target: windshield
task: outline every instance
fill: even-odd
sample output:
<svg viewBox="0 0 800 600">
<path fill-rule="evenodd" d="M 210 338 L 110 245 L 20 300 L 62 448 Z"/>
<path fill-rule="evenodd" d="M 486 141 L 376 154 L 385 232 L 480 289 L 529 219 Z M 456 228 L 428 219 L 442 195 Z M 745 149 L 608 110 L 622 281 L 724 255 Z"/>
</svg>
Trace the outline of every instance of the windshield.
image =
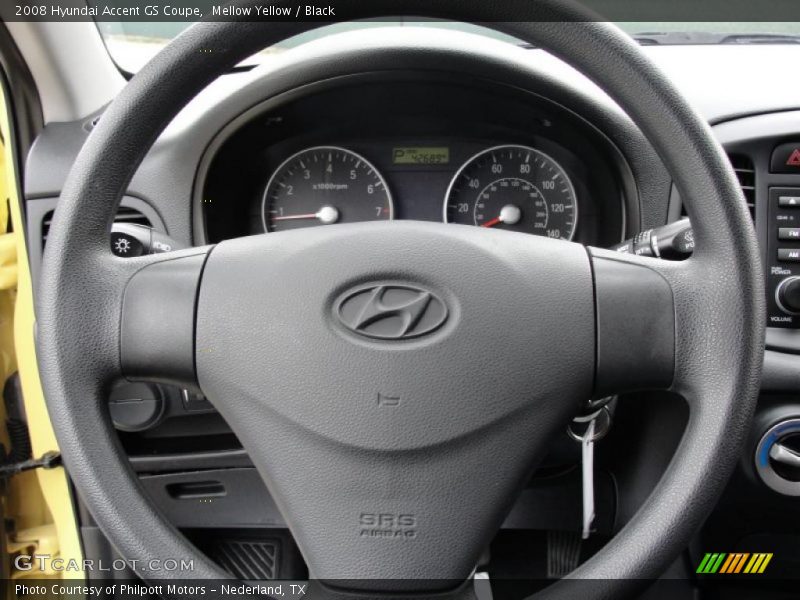
<svg viewBox="0 0 800 600">
<path fill-rule="evenodd" d="M 800 22 L 618 22 L 619 26 L 643 45 L 711 44 L 800 43 Z M 186 22 L 114 22 L 104 21 L 97 24 L 112 58 L 122 70 L 132 73 L 136 72 L 166 44 L 191 24 Z M 515 43 L 515 39 L 483 27 L 462 23 L 437 21 L 427 22 L 416 20 L 398 21 L 336 23 L 289 39 L 275 46 L 266 49 L 245 61 L 245 65 L 257 64 L 269 56 L 308 41 L 334 33 L 356 29 L 393 26 L 437 27 L 471 32 Z"/>
</svg>

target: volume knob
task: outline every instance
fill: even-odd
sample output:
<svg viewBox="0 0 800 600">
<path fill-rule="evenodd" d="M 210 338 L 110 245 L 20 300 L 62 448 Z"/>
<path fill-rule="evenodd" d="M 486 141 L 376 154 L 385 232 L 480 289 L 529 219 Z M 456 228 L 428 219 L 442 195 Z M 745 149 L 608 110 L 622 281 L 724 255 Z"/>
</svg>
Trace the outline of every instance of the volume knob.
<svg viewBox="0 0 800 600">
<path fill-rule="evenodd" d="M 788 314 L 796 315 L 800 313 L 800 277 L 796 276 L 792 276 L 781 281 L 776 290 L 776 300 L 779 308 Z"/>
</svg>

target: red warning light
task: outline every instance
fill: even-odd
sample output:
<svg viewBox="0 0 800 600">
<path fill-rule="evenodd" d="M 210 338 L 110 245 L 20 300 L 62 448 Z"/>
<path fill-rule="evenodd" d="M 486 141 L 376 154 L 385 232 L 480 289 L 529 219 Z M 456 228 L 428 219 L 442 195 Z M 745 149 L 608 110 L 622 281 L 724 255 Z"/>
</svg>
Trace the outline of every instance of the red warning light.
<svg viewBox="0 0 800 600">
<path fill-rule="evenodd" d="M 794 149 L 789 157 L 786 162 L 786 166 L 796 166 L 800 167 L 800 149 Z"/>
</svg>

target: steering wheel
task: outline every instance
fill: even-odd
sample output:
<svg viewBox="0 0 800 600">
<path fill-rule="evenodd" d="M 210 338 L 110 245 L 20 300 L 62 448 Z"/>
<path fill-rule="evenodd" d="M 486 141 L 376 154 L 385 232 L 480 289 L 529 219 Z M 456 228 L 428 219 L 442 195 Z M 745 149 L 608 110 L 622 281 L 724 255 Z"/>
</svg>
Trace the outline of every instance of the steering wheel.
<svg viewBox="0 0 800 600">
<path fill-rule="evenodd" d="M 163 572 L 163 577 L 224 578 L 225 574 L 190 544 L 146 499 L 109 422 L 104 402 L 111 382 L 125 376 L 199 387 L 240 438 L 287 521 L 315 579 L 328 580 L 342 597 L 359 592 L 405 594 L 462 592 L 476 562 L 547 447 L 590 397 L 637 389 L 672 389 L 690 404 L 687 430 L 663 479 L 632 520 L 596 555 L 543 595 L 574 597 L 581 579 L 607 580 L 581 589 L 585 598 L 621 597 L 641 580 L 656 578 L 681 551 L 715 503 L 735 463 L 755 405 L 763 354 L 764 294 L 757 244 L 749 215 L 731 168 L 710 130 L 628 37 L 573 5 L 549 1 L 470 2 L 442 0 L 368 2 L 352 0 L 337 5 L 354 19 L 405 14 L 478 22 L 550 51 L 590 77 L 624 108 L 658 151 L 690 209 L 697 244 L 692 258 L 679 264 L 623 255 L 554 239 L 464 226 L 415 222 L 381 222 L 316 228 L 230 240 L 213 246 L 129 260 L 112 256 L 107 237 L 118 202 L 141 161 L 169 120 L 213 79 L 259 49 L 320 25 L 316 23 L 202 22 L 190 27 L 141 70 L 108 108 L 71 169 L 48 239 L 38 304 L 38 352 L 51 416 L 71 478 L 103 531 L 127 560 L 193 558 L 193 571 Z"/>
</svg>

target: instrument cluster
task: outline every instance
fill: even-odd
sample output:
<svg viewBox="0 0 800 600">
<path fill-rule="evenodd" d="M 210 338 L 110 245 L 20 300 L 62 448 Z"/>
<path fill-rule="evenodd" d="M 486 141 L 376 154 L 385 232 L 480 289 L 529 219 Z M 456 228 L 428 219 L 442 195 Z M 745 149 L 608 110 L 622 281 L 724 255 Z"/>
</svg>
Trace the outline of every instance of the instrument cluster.
<svg viewBox="0 0 800 600">
<path fill-rule="evenodd" d="M 465 94 L 463 88 L 439 84 L 436 94 L 427 86 L 400 83 L 366 87 L 338 88 L 307 96 L 259 115 L 229 134 L 199 177 L 205 243 L 247 235 L 376 220 L 425 220 L 505 230 L 599 245 L 611 245 L 624 237 L 624 205 L 619 165 L 606 151 L 610 144 L 593 129 L 570 114 L 529 98 L 509 98 L 481 89 Z"/>
<path fill-rule="evenodd" d="M 572 239 L 577 225 L 577 200 L 574 186 L 564 167 L 547 154 L 530 146 L 516 145 L 500 145 L 481 150 L 458 167 L 452 176 L 442 200 L 442 218 L 444 222 L 516 231 L 562 239 Z M 326 226 L 342 223 L 394 219 L 395 209 L 391 188 L 385 176 L 363 155 L 341 146 L 317 146 L 296 152 L 282 162 L 271 175 L 264 190 L 261 208 L 262 223 L 265 233 L 305 227 Z M 451 148 L 447 145 L 431 146 L 399 146 L 377 149 L 383 153 L 390 151 L 392 167 L 407 167 L 391 171 L 396 178 L 417 176 L 450 167 Z"/>
</svg>

